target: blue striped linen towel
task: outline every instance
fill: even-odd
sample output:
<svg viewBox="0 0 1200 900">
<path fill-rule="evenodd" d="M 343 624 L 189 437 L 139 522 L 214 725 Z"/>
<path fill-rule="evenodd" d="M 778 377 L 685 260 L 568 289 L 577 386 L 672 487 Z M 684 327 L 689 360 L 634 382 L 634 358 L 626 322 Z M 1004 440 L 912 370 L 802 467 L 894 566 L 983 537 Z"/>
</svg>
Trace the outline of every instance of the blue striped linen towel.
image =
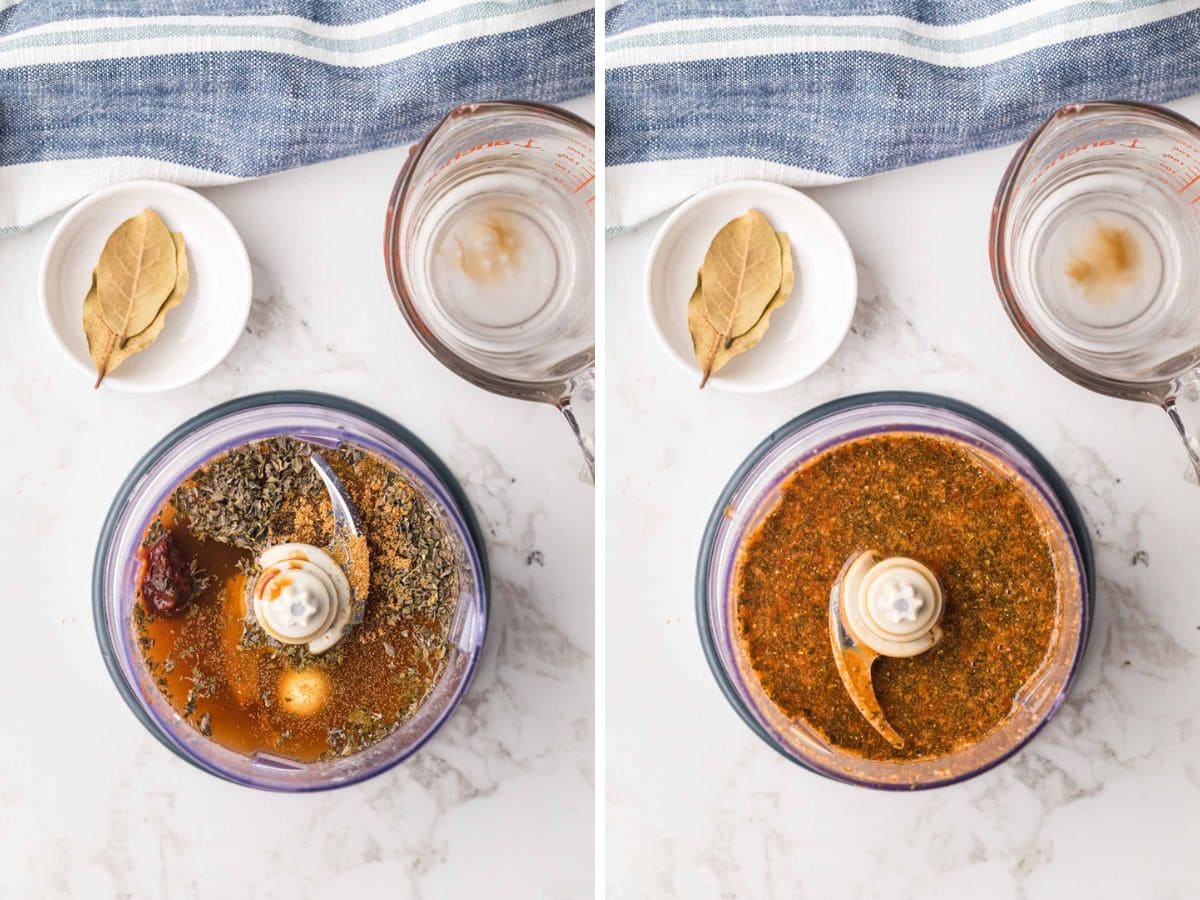
<svg viewBox="0 0 1200 900">
<path fill-rule="evenodd" d="M 416 139 L 453 105 L 481 99 L 514 98 L 552 102 L 588 94 L 594 90 L 594 5 L 588 0 L 57 0 L 0 0 L 0 233 L 25 227 L 100 187 L 133 178 L 155 178 L 196 186 L 226 183 Z"/>
<path fill-rule="evenodd" d="M 1200 92 L 1200 4 L 1154 0 L 1041 0 L 1032 3 L 1009 0 L 744 0 L 736 3 L 713 0 L 611 0 L 606 15 L 607 226 L 627 228 L 665 210 L 703 187 L 737 178 L 760 178 L 801 186 L 828 184 L 1022 139 L 1046 116 L 1064 103 L 1097 99 L 1166 100 Z"/>
</svg>

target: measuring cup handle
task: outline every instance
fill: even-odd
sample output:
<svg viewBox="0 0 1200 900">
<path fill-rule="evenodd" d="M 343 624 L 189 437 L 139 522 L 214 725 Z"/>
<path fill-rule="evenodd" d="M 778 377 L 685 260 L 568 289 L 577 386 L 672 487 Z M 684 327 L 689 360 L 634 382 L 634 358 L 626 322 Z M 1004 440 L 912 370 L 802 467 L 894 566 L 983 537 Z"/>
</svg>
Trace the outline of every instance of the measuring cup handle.
<svg viewBox="0 0 1200 900">
<path fill-rule="evenodd" d="M 589 368 L 567 383 L 565 392 L 558 402 L 558 406 L 566 418 L 577 438 L 585 460 L 587 481 L 594 484 L 595 472 L 595 400 L 594 369 Z"/>
<path fill-rule="evenodd" d="M 1187 480 L 1196 483 L 1200 483 L 1200 370 L 1193 370 L 1175 381 L 1172 391 L 1162 405 L 1183 439 L 1193 467 L 1187 474 Z"/>
</svg>

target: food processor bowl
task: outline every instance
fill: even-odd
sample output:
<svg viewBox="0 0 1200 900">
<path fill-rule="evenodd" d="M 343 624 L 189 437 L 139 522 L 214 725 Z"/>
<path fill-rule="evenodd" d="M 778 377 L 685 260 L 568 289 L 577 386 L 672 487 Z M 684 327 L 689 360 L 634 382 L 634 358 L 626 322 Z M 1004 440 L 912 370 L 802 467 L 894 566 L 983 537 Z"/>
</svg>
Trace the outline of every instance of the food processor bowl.
<svg viewBox="0 0 1200 900">
<path fill-rule="evenodd" d="M 1013 755 L 1041 729 L 1063 702 L 1083 656 L 1090 623 L 1094 581 L 1091 545 L 1080 511 L 1058 474 L 1031 445 L 998 420 L 968 405 L 936 395 L 902 392 L 882 392 L 845 398 L 810 410 L 774 432 L 749 455 L 722 492 L 704 533 L 696 576 L 697 617 L 703 648 L 721 690 L 742 719 L 763 740 L 793 762 L 837 781 L 878 789 L 909 790 L 948 785 L 982 773 Z M 938 758 L 898 761 L 869 760 L 838 748 L 803 721 L 787 718 L 765 693 L 752 670 L 738 630 L 734 584 L 737 555 L 744 541 L 779 501 L 781 483 L 803 463 L 836 446 L 866 436 L 897 432 L 916 432 L 953 439 L 976 450 L 982 459 L 1015 479 L 1046 523 L 1058 578 L 1059 621 L 1047 659 L 1016 699 L 1011 717 L 976 744 Z"/>
<path fill-rule="evenodd" d="M 187 421 L 164 438 L 141 459 L 117 493 L 104 524 L 97 548 L 93 574 L 93 608 L 101 654 L 119 692 L 138 720 L 175 755 L 220 778 L 259 789 L 292 792 L 324 790 L 353 784 L 381 773 L 412 755 L 444 724 L 466 692 L 478 662 L 487 627 L 489 604 L 488 573 L 483 540 L 473 513 L 456 481 L 439 459 L 407 429 L 369 408 L 337 397 L 312 392 L 274 392 L 250 396 L 222 404 Z M 263 751 L 246 757 L 207 738 L 181 718 L 154 687 L 134 643 L 131 615 L 140 565 L 136 554 L 146 528 L 160 506 L 189 474 L 223 452 L 243 444 L 276 436 L 289 436 L 331 449 L 348 441 L 376 454 L 407 475 L 442 521 L 456 557 L 459 588 L 458 603 L 449 636 L 451 648 L 444 672 L 418 711 L 384 740 L 350 756 L 304 764 Z"/>
</svg>

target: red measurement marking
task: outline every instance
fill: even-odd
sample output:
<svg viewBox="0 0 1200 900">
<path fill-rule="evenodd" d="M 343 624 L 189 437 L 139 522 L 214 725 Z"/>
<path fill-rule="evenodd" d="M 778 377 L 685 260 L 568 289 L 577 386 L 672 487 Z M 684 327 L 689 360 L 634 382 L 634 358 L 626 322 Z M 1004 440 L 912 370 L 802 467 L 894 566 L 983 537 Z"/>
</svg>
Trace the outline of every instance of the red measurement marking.
<svg viewBox="0 0 1200 900">
<path fill-rule="evenodd" d="M 1060 162 L 1076 154 L 1081 152 L 1100 148 L 1115 145 L 1117 141 L 1110 139 L 1106 139 L 1093 142 L 1089 144 L 1080 145 L 1067 150 L 1062 151 L 1058 156 L 1045 166 L 1034 176 L 1033 180 L 1035 181 L 1054 167 Z M 1137 142 L 1135 138 L 1133 145 L 1121 145 L 1124 146 L 1135 146 Z"/>
<path fill-rule="evenodd" d="M 577 193 L 589 184 L 595 179 L 595 175 L 591 175 L 577 186 L 573 191 L 573 193 Z"/>
<path fill-rule="evenodd" d="M 528 139 L 517 143 L 507 140 L 493 140 L 458 152 L 432 171 L 423 183 L 430 184 L 442 173 L 472 154 L 485 150 L 510 146 L 516 149 L 544 152 L 544 147 L 537 143 L 535 139 Z"/>
<path fill-rule="evenodd" d="M 1183 186 L 1179 191 L 1181 193 L 1187 191 L 1191 186 L 1200 181 L 1200 175 L 1196 175 Z M 1192 202 L 1196 202 L 1194 199 Z"/>
</svg>

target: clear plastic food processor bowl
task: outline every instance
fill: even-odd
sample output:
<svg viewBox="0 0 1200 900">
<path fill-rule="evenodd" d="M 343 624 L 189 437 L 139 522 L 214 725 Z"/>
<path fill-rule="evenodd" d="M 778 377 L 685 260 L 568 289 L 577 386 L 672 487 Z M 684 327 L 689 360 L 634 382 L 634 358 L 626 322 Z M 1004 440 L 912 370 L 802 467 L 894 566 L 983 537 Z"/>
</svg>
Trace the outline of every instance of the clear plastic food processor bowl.
<svg viewBox="0 0 1200 900">
<path fill-rule="evenodd" d="M 99 538 L 93 574 L 94 617 L 101 651 L 117 688 L 139 721 L 173 753 L 206 771 L 235 783 L 275 791 L 313 791 L 345 786 L 375 776 L 412 755 L 451 715 L 471 681 L 485 637 L 489 602 L 485 549 L 473 514 L 458 485 L 440 460 L 409 431 L 369 408 L 331 396 L 303 391 L 254 395 L 215 407 L 180 426 L 146 454 L 118 491 Z M 139 566 L 135 555 L 144 531 L 156 510 L 187 475 L 223 451 L 251 441 L 285 435 L 330 448 L 349 441 L 375 453 L 407 474 L 439 513 L 454 546 L 461 594 L 450 634 L 452 648 L 445 671 L 418 712 L 384 740 L 352 756 L 307 764 L 261 752 L 250 758 L 220 746 L 183 721 L 153 686 L 134 646 L 130 618 Z"/>
<path fill-rule="evenodd" d="M 920 789 L 952 784 L 983 772 L 1010 757 L 1036 734 L 1063 702 L 1083 655 L 1090 621 L 1094 570 L 1087 531 L 1075 502 L 1056 473 L 1036 450 L 1002 423 L 972 407 L 934 395 L 890 392 L 849 397 L 817 408 L 786 424 L 757 447 L 733 476 L 716 504 L 703 539 L 696 577 L 697 612 L 701 641 L 721 690 L 747 725 L 773 748 L 803 767 L 842 782 L 881 789 Z M 734 566 L 739 546 L 777 503 L 781 482 L 803 462 L 837 445 L 861 437 L 898 430 L 951 437 L 972 446 L 1013 473 L 1049 526 L 1059 585 L 1059 625 L 1047 661 L 1022 692 L 1008 721 L 977 744 L 940 758 L 897 762 L 862 759 L 831 745 L 802 721 L 788 719 L 769 699 L 754 676 L 738 633 L 733 585 Z"/>
</svg>

